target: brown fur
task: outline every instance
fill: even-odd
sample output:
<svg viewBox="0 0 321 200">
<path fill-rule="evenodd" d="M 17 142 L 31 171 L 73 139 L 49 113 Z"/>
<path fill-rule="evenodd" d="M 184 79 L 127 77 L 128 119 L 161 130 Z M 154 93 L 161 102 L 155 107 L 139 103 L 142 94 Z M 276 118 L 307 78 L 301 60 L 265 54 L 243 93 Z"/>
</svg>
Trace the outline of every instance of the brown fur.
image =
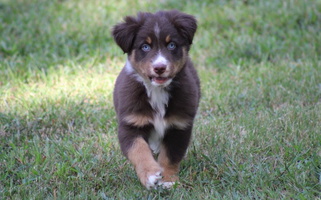
<svg viewBox="0 0 321 200">
<path fill-rule="evenodd" d="M 170 35 L 168 35 L 165 40 L 168 44 L 171 40 Z"/>
<path fill-rule="evenodd" d="M 152 44 L 152 40 L 149 36 L 148 38 L 147 36 L 146 41 L 148 44 Z"/>
<path fill-rule="evenodd" d="M 165 146 L 163 145 L 162 144 L 160 153 L 158 157 L 158 162 L 163 169 L 163 181 L 168 182 L 174 182 L 179 180 L 178 176 L 179 168 L 179 163 L 171 163 L 171 162 L 168 157 L 167 154 L 168 153 Z"/>
<path fill-rule="evenodd" d="M 124 122 L 125 121 L 130 125 L 132 125 L 136 127 L 143 127 L 149 124 L 152 120 L 151 118 L 145 115 L 139 115 L 131 114 L 127 116 L 124 118 Z"/>
<path fill-rule="evenodd" d="M 121 150 L 134 166 L 141 183 L 148 188 L 160 186 L 169 187 L 178 180 L 179 165 L 185 154 L 189 144 L 192 132 L 194 118 L 198 107 L 200 95 L 200 84 L 197 73 L 188 55 L 189 50 L 197 27 L 195 17 L 174 10 L 172 11 L 161 11 L 154 14 L 150 13 L 139 13 L 136 17 L 126 16 L 123 22 L 115 26 L 113 30 L 113 35 L 116 42 L 128 57 L 127 63 L 120 73 L 116 81 L 114 93 L 114 103 L 118 121 L 118 134 Z M 153 151 L 159 154 L 157 163 L 153 156 Z M 162 173 L 163 179 L 159 174 Z"/>
<path fill-rule="evenodd" d="M 159 164 L 155 161 L 151 151 L 148 146 L 146 142 L 143 138 L 137 137 L 133 143 L 133 144 L 128 152 L 128 158 L 133 164 L 140 180 L 144 185 L 146 185 L 146 181 L 148 178 L 148 176 L 152 175 L 158 172 L 161 172 L 162 170 Z"/>
</svg>

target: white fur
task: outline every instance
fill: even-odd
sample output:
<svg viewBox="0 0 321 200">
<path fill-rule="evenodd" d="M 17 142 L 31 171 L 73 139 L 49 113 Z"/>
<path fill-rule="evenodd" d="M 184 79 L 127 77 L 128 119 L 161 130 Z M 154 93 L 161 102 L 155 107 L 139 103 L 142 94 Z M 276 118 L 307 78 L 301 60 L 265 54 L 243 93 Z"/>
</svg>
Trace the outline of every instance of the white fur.
<svg viewBox="0 0 321 200">
<path fill-rule="evenodd" d="M 149 146 L 153 153 L 156 154 L 160 152 L 160 147 L 161 141 L 163 137 L 161 137 L 155 130 L 150 133 L 150 136 L 148 140 Z"/>
<path fill-rule="evenodd" d="M 162 87 L 158 87 L 153 85 L 150 85 L 147 89 L 148 93 L 148 97 L 150 98 L 149 102 L 153 108 L 157 113 L 157 116 L 161 118 L 163 118 L 165 114 L 165 105 L 167 106 L 169 98 L 169 94 L 166 90 L 166 89 Z"/>
<path fill-rule="evenodd" d="M 149 141 L 148 139 L 149 145 L 152 151 L 156 154 L 160 152 L 161 142 L 164 136 L 165 131 L 168 126 L 167 122 L 157 114 L 154 117 L 153 123 L 155 130 L 153 130 L 150 134 Z"/>
<path fill-rule="evenodd" d="M 146 183 L 146 185 L 147 189 L 156 188 L 159 182 L 162 178 L 161 173 L 161 171 L 160 171 L 156 173 L 155 174 L 148 177 Z"/>
<path fill-rule="evenodd" d="M 165 83 L 161 84 L 159 84 L 157 83 L 152 81 L 151 84 L 156 87 L 165 87 L 169 86 L 172 81 L 172 79 L 168 79 Z"/>
<path fill-rule="evenodd" d="M 127 74 L 132 76 L 139 82 L 143 83 L 145 85 L 146 89 L 151 87 L 151 85 L 158 87 L 158 86 L 162 87 L 166 87 L 171 84 L 172 79 L 167 80 L 167 82 L 163 84 L 160 85 L 160 84 L 153 82 L 149 82 L 151 81 L 144 80 L 144 78 L 139 75 L 132 66 L 132 64 L 127 60 L 125 67 L 125 69 L 127 73 Z"/>
<path fill-rule="evenodd" d="M 139 82 L 144 83 L 145 86 L 145 82 L 143 78 L 143 77 L 140 76 L 135 70 L 132 66 L 132 65 L 128 59 L 125 66 L 125 69 L 127 73 L 127 74 L 132 76 Z"/>
<path fill-rule="evenodd" d="M 161 64 L 166 66 L 166 70 L 165 71 L 162 75 L 163 77 L 167 77 L 169 73 L 168 67 L 169 63 L 169 61 L 162 55 L 160 51 L 159 52 L 155 60 L 153 60 L 152 65 L 155 66 L 159 65 Z M 159 84 L 155 82 L 152 81 L 151 84 L 155 86 L 167 87 L 171 83 L 172 79 L 167 80 L 165 83 L 162 84 Z M 152 74 L 154 74 L 153 70 L 155 69 L 152 68 L 150 69 Z"/>
<path fill-rule="evenodd" d="M 169 61 L 161 54 L 161 53 L 160 51 L 157 55 L 156 59 L 153 61 L 152 65 L 154 65 L 163 64 L 167 66 Z"/>
<path fill-rule="evenodd" d="M 158 185 L 162 187 L 164 189 L 168 189 L 172 188 L 172 186 L 176 183 L 174 182 L 162 182 L 161 180 L 161 183 L 160 181 Z"/>
<path fill-rule="evenodd" d="M 136 73 L 130 62 L 127 60 L 125 68 L 128 74 L 133 75 L 136 79 L 138 81 L 143 83 L 146 89 L 150 104 L 155 111 L 154 117 L 152 122 L 154 126 L 154 130 L 152 131 L 148 141 L 150 147 L 154 153 L 159 153 L 160 149 L 160 145 L 163 138 L 166 130 L 170 124 L 168 124 L 164 118 L 166 110 L 165 111 L 165 106 L 167 106 L 169 98 L 169 94 L 166 90 L 166 87 L 170 84 L 172 80 L 168 80 L 165 84 L 159 85 L 155 83 L 145 80 L 140 75 Z M 158 63 L 161 62 L 168 62 L 160 53 L 154 62 Z"/>
<path fill-rule="evenodd" d="M 167 129 L 168 125 L 166 121 L 164 120 L 165 112 L 165 107 L 168 103 L 169 95 L 165 88 L 151 85 L 147 88 L 149 99 L 150 97 L 149 103 L 150 103 L 152 107 L 156 112 L 154 115 L 153 122 L 154 128 L 155 130 L 151 132 L 151 136 L 149 138 L 149 144 L 154 153 L 158 153 L 160 149 L 161 140 L 163 139 L 166 128 Z"/>
<path fill-rule="evenodd" d="M 125 66 L 125 67 L 127 74 L 132 74 L 134 71 L 135 73 L 135 71 L 132 66 L 129 60 L 127 59 Z"/>
<path fill-rule="evenodd" d="M 154 31 L 157 38 L 159 38 L 160 29 L 158 25 L 158 23 L 156 23 L 154 27 Z"/>
</svg>

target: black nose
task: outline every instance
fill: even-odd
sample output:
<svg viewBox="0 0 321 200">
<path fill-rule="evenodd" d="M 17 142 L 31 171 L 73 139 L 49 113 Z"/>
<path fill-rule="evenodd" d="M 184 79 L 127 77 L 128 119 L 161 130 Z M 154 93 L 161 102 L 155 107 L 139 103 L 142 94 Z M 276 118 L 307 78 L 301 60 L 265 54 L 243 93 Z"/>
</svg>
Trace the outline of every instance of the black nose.
<svg viewBox="0 0 321 200">
<path fill-rule="evenodd" d="M 166 69 L 166 65 L 162 64 L 158 64 L 154 66 L 153 65 L 154 71 L 155 73 L 159 75 L 163 74 L 164 73 Z"/>
</svg>

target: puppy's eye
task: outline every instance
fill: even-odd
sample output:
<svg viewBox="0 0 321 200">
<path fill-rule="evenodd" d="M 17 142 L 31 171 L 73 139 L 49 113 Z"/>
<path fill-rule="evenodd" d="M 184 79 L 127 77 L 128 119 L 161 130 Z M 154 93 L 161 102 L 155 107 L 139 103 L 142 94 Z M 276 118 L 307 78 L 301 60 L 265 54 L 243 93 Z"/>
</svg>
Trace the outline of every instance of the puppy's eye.
<svg viewBox="0 0 321 200">
<path fill-rule="evenodd" d="M 174 42 L 170 42 L 167 46 L 167 49 L 170 50 L 174 50 L 176 48 L 176 44 Z"/>
<path fill-rule="evenodd" d="M 150 45 L 146 44 L 143 44 L 141 47 L 142 50 L 146 52 L 150 51 L 151 49 Z"/>
</svg>

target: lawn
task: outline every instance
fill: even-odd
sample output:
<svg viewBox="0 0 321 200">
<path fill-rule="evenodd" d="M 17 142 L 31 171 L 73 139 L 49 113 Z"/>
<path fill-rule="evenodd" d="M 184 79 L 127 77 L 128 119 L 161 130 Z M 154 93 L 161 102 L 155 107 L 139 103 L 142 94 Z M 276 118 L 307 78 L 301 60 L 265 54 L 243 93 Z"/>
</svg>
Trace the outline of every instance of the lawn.
<svg viewBox="0 0 321 200">
<path fill-rule="evenodd" d="M 221 199 L 321 199 L 321 0 L 207 0 L 203 1 L 185 0 L 140 1 L 108 0 L 0 0 L 0 199 Z M 199 73 L 202 84 L 202 97 L 193 133 L 193 140 L 186 158 L 182 163 L 180 174 L 181 184 L 170 190 L 147 190 L 141 186 L 132 167 L 121 153 L 117 139 L 117 126 L 112 101 L 113 84 L 127 57 L 111 38 L 110 29 L 126 15 L 133 15 L 140 11 L 154 12 L 163 9 L 177 9 L 195 16 L 198 21 L 198 28 L 190 55 Z"/>
</svg>

